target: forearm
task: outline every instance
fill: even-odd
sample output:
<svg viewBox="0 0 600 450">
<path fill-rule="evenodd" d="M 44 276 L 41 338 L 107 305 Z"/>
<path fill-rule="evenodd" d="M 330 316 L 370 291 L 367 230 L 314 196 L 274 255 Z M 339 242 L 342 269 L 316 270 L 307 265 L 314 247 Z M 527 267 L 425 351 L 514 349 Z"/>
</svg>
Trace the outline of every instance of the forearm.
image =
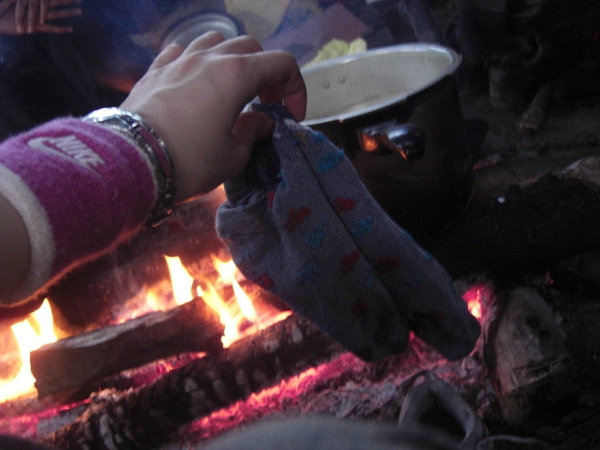
<svg viewBox="0 0 600 450">
<path fill-rule="evenodd" d="M 13 205 L 2 195 L 0 195 L 0 216 L 2 219 L 2 227 L 0 227 L 0 299 L 7 298 L 20 284 L 24 279 L 29 268 L 30 260 L 29 238 L 23 221 Z"/>
<path fill-rule="evenodd" d="M 245 106 L 257 97 L 264 102 L 284 104 L 295 120 L 303 120 L 306 108 L 306 90 L 299 67 L 291 54 L 280 51 L 263 52 L 258 42 L 248 36 L 228 40 L 213 31 L 200 37 L 184 49 L 173 45 L 161 52 L 143 77 L 134 87 L 121 107 L 140 115 L 155 129 L 171 152 L 173 170 L 165 170 L 164 162 L 156 160 L 163 148 L 158 139 L 151 145 L 153 153 L 144 144 L 141 152 L 133 142 L 99 126 L 74 120 L 54 122 L 0 144 L 0 169 L 13 176 L 0 176 L 0 192 L 14 208 L 8 215 L 17 212 L 24 224 L 29 246 L 26 274 L 12 272 L 11 278 L 23 280 L 14 291 L 6 287 L 0 303 L 14 303 L 83 261 L 105 251 L 116 242 L 124 241 L 150 217 L 159 217 L 173 199 L 182 201 L 210 191 L 242 170 L 248 162 L 253 143 L 272 135 L 274 120 L 261 113 L 243 111 Z M 174 185 L 172 172 L 178 172 L 177 193 L 168 187 Z M 26 207 L 39 204 L 38 211 L 39 220 Z M 72 154 L 56 158 L 64 149 L 70 150 Z M 91 159 L 79 165 L 76 156 Z M 98 156 L 103 163 L 92 165 Z M 10 197 L 23 193 L 24 199 Z M 76 139 L 69 143 L 62 138 Z M 2 239 L 12 239 L 7 233 Z"/>
<path fill-rule="evenodd" d="M 0 201 L 0 211 L 3 222 L 13 224 L 0 234 L 1 251 L 7 253 L 0 263 L 0 270 L 7 274 L 0 287 L 0 303 L 13 304 L 25 299 L 75 266 L 107 251 L 117 242 L 125 240 L 139 229 L 147 219 L 155 201 L 157 190 L 151 163 L 133 142 L 99 125 L 84 123 L 76 119 L 60 119 L 10 139 L 0 146 L 0 193 L 5 201 Z"/>
</svg>

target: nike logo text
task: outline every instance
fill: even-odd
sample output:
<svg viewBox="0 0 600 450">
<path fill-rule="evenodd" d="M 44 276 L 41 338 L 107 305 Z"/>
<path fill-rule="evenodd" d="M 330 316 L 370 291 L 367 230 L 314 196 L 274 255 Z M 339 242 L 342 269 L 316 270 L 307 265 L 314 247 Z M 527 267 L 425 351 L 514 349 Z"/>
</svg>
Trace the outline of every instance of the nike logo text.
<svg viewBox="0 0 600 450">
<path fill-rule="evenodd" d="M 96 168 L 105 164 L 105 162 L 101 157 L 85 144 L 78 139 L 75 135 L 68 135 L 68 136 L 52 138 L 50 137 L 40 137 L 29 140 L 28 143 L 29 147 L 35 150 L 49 152 L 55 155 L 65 157 L 91 171 L 96 172 Z"/>
</svg>

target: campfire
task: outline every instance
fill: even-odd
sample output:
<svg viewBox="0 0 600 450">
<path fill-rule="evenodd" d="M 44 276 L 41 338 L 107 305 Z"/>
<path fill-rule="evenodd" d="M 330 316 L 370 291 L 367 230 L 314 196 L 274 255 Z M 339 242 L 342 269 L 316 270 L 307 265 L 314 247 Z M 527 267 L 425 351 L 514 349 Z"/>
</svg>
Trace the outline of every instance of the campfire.
<svg viewBox="0 0 600 450">
<path fill-rule="evenodd" d="M 156 234 L 166 232 L 155 228 L 132 243 L 126 251 L 140 254 L 124 267 L 115 268 L 119 277 L 136 272 L 140 263 L 146 268 L 151 264 L 138 262 L 159 251 L 166 277 L 153 277 L 141 293 L 103 308 L 91 324 L 63 325 L 74 313 L 61 304 L 60 295 L 80 289 L 79 298 L 85 298 L 89 284 L 78 281 L 88 271 L 96 277 L 114 278 L 114 269 L 101 276 L 94 265 L 64 282 L 78 287 L 57 286 L 40 308 L 23 320 L 6 327 L 4 340 L 13 352 L 4 351 L 0 431 L 27 436 L 63 448 L 141 448 L 169 442 L 199 442 L 272 414 L 326 413 L 341 417 L 375 418 L 388 421 L 396 420 L 403 400 L 418 374 L 431 373 L 454 386 L 480 416 L 497 413 L 510 420 L 518 420 L 528 412 L 527 400 L 534 389 L 563 371 L 568 360 L 561 333 L 553 323 L 549 307 L 536 291 L 524 289 L 498 289 L 491 280 L 457 280 L 457 286 L 472 313 L 482 322 L 485 332 L 473 353 L 459 362 L 449 362 L 413 335 L 407 352 L 372 363 L 364 362 L 344 349 L 307 320 L 288 310 L 281 301 L 243 278 L 214 236 L 206 237 L 207 223 L 199 218 L 210 217 L 221 198 L 217 192 L 216 198 L 183 207 L 167 224 L 170 234 L 180 229 L 179 242 L 156 249 Z M 188 256 L 199 246 L 213 249 L 192 261 Z M 180 256 L 169 256 L 173 249 L 183 252 Z M 194 241 L 192 252 L 184 249 Z M 515 333 L 523 338 L 515 344 Z"/>
<path fill-rule="evenodd" d="M 473 174 L 473 193 L 466 208 L 441 230 L 416 238 L 451 273 L 456 288 L 484 330 L 472 354 L 457 362 L 448 361 L 413 335 L 406 352 L 368 363 L 353 355 L 269 293 L 241 277 L 215 234 L 213 218 L 223 195 L 219 192 L 179 208 L 163 226 L 145 231 L 127 245 L 69 275 L 37 302 L 38 310 L 0 322 L 0 433 L 19 435 L 60 448 L 158 448 L 172 450 L 201 443 L 268 416 L 287 417 L 315 414 L 396 424 L 408 393 L 430 375 L 449 384 L 485 423 L 491 435 L 534 437 L 566 449 L 595 447 L 600 404 L 598 380 L 600 255 L 600 233 L 598 105 L 571 107 L 553 105 L 546 85 L 536 86 L 525 112 L 499 108 L 522 83 L 509 83 L 517 74 L 527 78 L 531 73 L 512 73 L 512 58 L 496 60 L 490 71 L 491 92 L 505 97 L 465 96 L 462 103 L 470 134 L 477 134 L 477 120 L 483 119 L 490 125 Z M 564 36 L 550 29 L 552 39 Z M 555 74 L 542 66 L 544 76 Z"/>
<path fill-rule="evenodd" d="M 505 160 L 481 159 L 473 175 L 474 193 L 467 208 L 441 231 L 417 239 L 451 273 L 456 288 L 482 325 L 483 333 L 472 354 L 459 361 L 449 362 L 413 335 L 406 352 L 369 363 L 350 353 L 272 295 L 240 276 L 213 230 L 215 209 L 223 199 L 219 192 L 180 208 L 162 227 L 146 230 L 129 244 L 71 274 L 48 292 L 48 300 L 32 315 L 2 321 L 3 356 L 0 365 L 0 432 L 23 436 L 61 448 L 159 448 L 169 450 L 206 441 L 267 416 L 288 417 L 311 414 L 395 423 L 410 391 L 430 375 L 449 384 L 485 422 L 491 434 L 535 436 L 546 442 L 566 442 L 567 447 L 578 439 L 593 441 L 596 432 L 584 426 L 593 423 L 597 407 L 598 289 L 600 259 L 597 255 L 599 214 L 597 140 L 591 142 L 591 125 L 567 147 L 567 133 L 556 122 L 572 118 L 564 111 L 547 130 L 561 130 L 559 150 L 530 156 L 531 148 L 558 139 L 544 134 L 518 142 L 525 156 Z M 484 108 L 488 121 L 498 128 L 499 119 Z M 492 127 L 491 136 L 497 140 L 499 132 Z M 531 422 L 542 414 L 546 422 Z"/>
</svg>

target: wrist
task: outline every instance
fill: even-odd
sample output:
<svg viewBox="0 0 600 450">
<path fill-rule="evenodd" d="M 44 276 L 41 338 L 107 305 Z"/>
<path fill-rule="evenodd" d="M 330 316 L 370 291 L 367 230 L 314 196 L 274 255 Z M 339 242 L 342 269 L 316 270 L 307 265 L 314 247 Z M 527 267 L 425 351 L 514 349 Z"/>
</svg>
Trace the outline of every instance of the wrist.
<svg viewBox="0 0 600 450">
<path fill-rule="evenodd" d="M 152 167 L 157 189 L 156 201 L 147 221 L 148 224 L 157 225 L 172 212 L 176 190 L 176 181 L 175 168 L 171 155 L 164 142 L 147 122 L 138 114 L 116 108 L 104 108 L 93 112 L 84 117 L 84 121 L 102 125 L 132 140 L 140 151 L 149 161 Z"/>
</svg>

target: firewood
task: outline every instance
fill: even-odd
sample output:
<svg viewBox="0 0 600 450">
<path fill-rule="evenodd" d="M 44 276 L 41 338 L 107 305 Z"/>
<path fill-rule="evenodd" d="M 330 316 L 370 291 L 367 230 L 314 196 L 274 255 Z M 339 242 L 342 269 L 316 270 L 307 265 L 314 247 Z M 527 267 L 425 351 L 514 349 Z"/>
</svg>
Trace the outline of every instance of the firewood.
<svg viewBox="0 0 600 450">
<path fill-rule="evenodd" d="M 507 276 L 548 269 L 562 260 L 600 246 L 600 230 L 597 225 L 600 220 L 600 170 L 593 170 L 599 165 L 597 156 L 573 156 L 555 161 L 540 158 L 502 163 L 490 168 L 476 171 L 474 199 L 468 209 L 450 225 L 436 234 L 420 238 L 419 243 L 425 248 L 456 278 L 473 273 L 487 273 L 497 276 Z"/>
<path fill-rule="evenodd" d="M 521 287 L 500 295 L 496 304 L 492 306 L 494 310 L 484 332 L 484 353 L 487 366 L 498 397 L 504 419 L 510 423 L 517 423 L 529 414 L 533 406 L 531 399 L 539 387 L 550 382 L 568 368 L 570 357 L 565 346 L 566 336 L 555 320 L 552 309 L 536 289 Z"/>
<path fill-rule="evenodd" d="M 78 419 L 65 426 L 46 438 L 47 443 L 63 450 L 86 448 L 111 449 L 155 448 L 181 426 L 251 395 L 318 364 L 328 361 L 335 355 L 343 353 L 343 349 L 308 321 L 296 315 L 291 316 L 256 334 L 235 342 L 218 354 L 213 354 L 197 360 L 180 369 L 168 373 L 152 384 L 126 392 L 105 390 L 92 397 L 89 407 Z"/>
<path fill-rule="evenodd" d="M 551 95 L 551 88 L 550 84 L 542 86 L 529 105 L 527 109 L 517 124 L 517 127 L 520 132 L 524 134 L 532 134 L 537 132 L 542 125 L 546 117 L 550 105 Z"/>
<path fill-rule="evenodd" d="M 40 398 L 76 388 L 81 389 L 110 375 L 160 359 L 186 352 L 216 351 L 222 347 L 221 339 L 224 327 L 220 324 L 218 316 L 202 299 L 198 298 L 165 312 L 159 311 L 147 314 L 117 325 L 105 327 L 64 339 L 43 346 L 30 354 L 31 370 L 36 380 L 36 387 Z"/>
</svg>

